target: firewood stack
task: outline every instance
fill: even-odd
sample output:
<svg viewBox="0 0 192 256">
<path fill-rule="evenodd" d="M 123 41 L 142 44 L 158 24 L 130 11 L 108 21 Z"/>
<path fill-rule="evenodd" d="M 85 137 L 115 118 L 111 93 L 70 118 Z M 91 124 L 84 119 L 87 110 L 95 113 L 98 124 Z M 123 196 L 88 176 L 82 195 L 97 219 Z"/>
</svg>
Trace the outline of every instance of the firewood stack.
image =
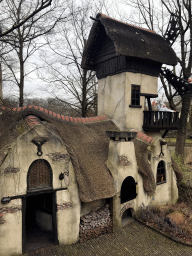
<svg viewBox="0 0 192 256">
<path fill-rule="evenodd" d="M 112 232 L 112 220 L 109 209 L 109 205 L 104 205 L 106 206 L 103 206 L 94 211 L 91 211 L 87 214 L 81 217 L 80 222 L 80 226 L 79 241 L 82 242 L 86 241 L 87 240 L 95 238 L 101 235 L 102 234 Z"/>
</svg>

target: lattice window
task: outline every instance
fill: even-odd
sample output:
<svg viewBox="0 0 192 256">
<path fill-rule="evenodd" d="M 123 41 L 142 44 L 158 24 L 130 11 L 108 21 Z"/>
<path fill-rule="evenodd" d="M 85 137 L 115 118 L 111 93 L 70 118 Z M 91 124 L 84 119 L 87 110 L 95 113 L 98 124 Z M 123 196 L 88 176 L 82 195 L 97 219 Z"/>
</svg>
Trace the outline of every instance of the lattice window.
<svg viewBox="0 0 192 256">
<path fill-rule="evenodd" d="M 134 106 L 140 106 L 140 86 L 138 85 L 132 85 L 132 90 L 131 101 L 131 105 Z"/>
<path fill-rule="evenodd" d="M 156 183 L 159 184 L 166 182 L 166 174 L 165 167 L 165 163 L 164 161 L 160 161 L 158 164 L 157 169 L 157 176 Z"/>
<path fill-rule="evenodd" d="M 31 165 L 28 172 L 28 190 L 36 190 L 40 189 L 51 188 L 52 186 L 52 172 L 50 164 L 45 160 L 40 159 L 35 161 L 34 161 Z"/>
</svg>

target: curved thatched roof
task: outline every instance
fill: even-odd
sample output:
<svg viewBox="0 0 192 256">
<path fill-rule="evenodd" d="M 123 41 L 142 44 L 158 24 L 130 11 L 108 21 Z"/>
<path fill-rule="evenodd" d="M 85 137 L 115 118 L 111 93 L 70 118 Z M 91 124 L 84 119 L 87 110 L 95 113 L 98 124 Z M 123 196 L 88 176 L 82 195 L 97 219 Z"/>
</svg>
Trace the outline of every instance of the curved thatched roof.
<svg viewBox="0 0 192 256">
<path fill-rule="evenodd" d="M 70 156 L 76 176 L 81 201 L 88 202 L 104 198 L 109 198 L 115 195 L 116 192 L 113 179 L 105 163 L 108 157 L 109 138 L 106 133 L 106 131 L 119 130 L 116 126 L 107 116 L 80 118 L 74 118 L 60 115 L 37 106 L 29 106 L 26 107 L 9 110 L 4 109 L 3 114 L 0 114 L 0 167 L 5 159 L 8 149 L 11 145 L 24 130 L 30 129 L 36 124 L 40 123 L 61 138 Z M 155 179 L 149 163 L 148 162 L 148 155 L 147 146 L 154 143 L 155 139 L 135 130 L 132 130 L 137 132 L 137 137 L 134 141 L 136 152 L 136 156 L 139 174 L 142 176 L 144 189 L 147 193 L 153 193 L 155 189 Z"/>
<path fill-rule="evenodd" d="M 61 115 L 55 113 L 39 107 L 33 106 L 9 110 L 0 115 L 0 167 L 8 152 L 8 149 L 11 145 L 23 131 L 31 128 L 38 123 L 40 123 L 56 134 L 59 135 L 69 154 L 73 165 L 77 181 L 81 201 L 88 202 L 100 199 L 113 197 L 116 193 L 116 191 L 113 179 L 105 163 L 107 159 L 108 155 L 109 139 L 106 134 L 106 130 L 112 130 L 117 129 L 114 123 L 105 116 L 84 118 L 74 118 Z"/>
<path fill-rule="evenodd" d="M 98 46 L 103 39 L 103 38 L 107 36 L 108 40 L 112 40 L 115 50 L 115 55 L 118 56 L 120 55 L 144 59 L 170 65 L 176 65 L 177 61 L 176 54 L 163 37 L 150 30 L 144 29 L 124 23 L 120 22 L 102 14 L 97 14 L 96 19 L 98 20 L 94 22 L 90 32 L 88 40 L 84 50 L 82 62 L 82 67 L 87 69 L 91 69 L 95 70 L 95 62 L 97 57 L 98 51 Z"/>
</svg>

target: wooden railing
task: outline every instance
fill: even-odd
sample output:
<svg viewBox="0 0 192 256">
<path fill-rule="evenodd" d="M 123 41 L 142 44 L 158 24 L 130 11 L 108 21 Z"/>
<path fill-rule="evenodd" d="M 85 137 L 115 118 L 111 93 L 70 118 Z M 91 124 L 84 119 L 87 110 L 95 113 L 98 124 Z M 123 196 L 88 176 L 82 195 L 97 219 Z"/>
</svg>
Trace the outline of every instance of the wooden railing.
<svg viewBox="0 0 192 256">
<path fill-rule="evenodd" d="M 179 123 L 179 112 L 173 112 L 155 111 L 142 111 L 144 112 L 144 116 L 143 127 L 144 131 L 164 130 L 174 130 L 178 129 Z"/>
</svg>

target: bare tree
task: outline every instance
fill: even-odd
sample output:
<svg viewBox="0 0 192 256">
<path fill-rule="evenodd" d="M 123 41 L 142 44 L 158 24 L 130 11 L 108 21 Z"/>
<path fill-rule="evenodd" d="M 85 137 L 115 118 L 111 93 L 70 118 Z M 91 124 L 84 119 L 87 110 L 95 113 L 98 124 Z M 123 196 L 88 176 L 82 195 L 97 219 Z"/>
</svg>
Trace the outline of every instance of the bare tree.
<svg viewBox="0 0 192 256">
<path fill-rule="evenodd" d="M 59 33 L 55 37 L 48 40 L 50 49 L 52 53 L 51 59 L 47 59 L 47 52 L 41 55 L 42 58 L 47 67 L 46 71 L 43 75 L 41 72 L 41 77 L 49 86 L 49 91 L 53 96 L 62 101 L 73 109 L 77 115 L 85 117 L 88 115 L 97 113 L 97 80 L 95 74 L 95 72 L 81 69 L 81 63 L 83 51 L 92 22 L 88 16 L 91 12 L 91 8 L 89 4 L 83 5 L 79 7 L 73 5 L 73 2 L 70 7 L 71 18 L 69 22 L 64 24 L 60 24 Z"/>
<path fill-rule="evenodd" d="M 65 13 L 64 2 L 56 1 L 50 6 L 51 1 L 38 1 L 40 0 L 32 1 L 22 0 L 16 1 L 4 0 L 3 2 L 6 7 L 6 13 L 3 14 L 4 19 L 4 23 L 2 25 L 2 30 L 9 31 L 9 33 L 5 32 L 2 32 L 3 36 L 3 41 L 1 42 L 2 52 L 1 56 L 3 64 L 6 68 L 6 77 L 3 78 L 7 80 L 18 86 L 19 90 L 19 106 L 23 106 L 24 85 L 25 77 L 34 71 L 34 69 L 29 67 L 29 63 L 28 61 L 31 56 L 43 46 L 45 45 L 44 39 L 38 40 L 42 36 L 51 32 L 59 21 L 66 19 L 67 16 L 62 15 Z M 15 25 L 11 29 L 7 29 L 7 26 L 12 23 L 17 24 L 15 29 Z M 25 68 L 28 63 L 28 69 Z M 50 7 L 45 10 L 45 9 L 45 8 L 49 6 Z"/>
<path fill-rule="evenodd" d="M 13 21 L 11 25 L 10 23 L 7 27 L 7 24 L 4 24 L 4 26 L 5 30 L 0 32 L 0 40 L 2 41 L 6 41 L 6 39 L 4 37 L 8 35 L 16 29 L 17 29 L 22 26 L 32 18 L 42 11 L 43 10 L 50 6 L 52 2 L 52 0 L 42 0 L 36 2 L 36 6 L 35 9 L 30 9 L 29 11 L 22 19 Z M 0 15 L 2 19 L 1 20 L 1 24 L 7 22 L 6 16 L 5 14 L 7 11 L 6 6 L 8 6 L 12 8 L 14 8 L 14 5 L 16 5 L 16 1 L 12 0 L 1 0 L 0 2 L 1 6 L 1 10 Z M 22 2 L 24 2 L 23 0 Z"/>
<path fill-rule="evenodd" d="M 174 101 L 174 97 L 179 95 L 181 97 L 182 107 L 180 120 L 180 124 L 177 136 L 176 151 L 179 155 L 184 155 L 184 149 L 186 133 L 187 119 L 189 113 L 191 102 L 191 91 L 188 86 L 189 86 L 188 79 L 191 75 L 192 63 L 192 29 L 191 0 L 154 0 L 130 0 L 125 2 L 134 8 L 138 16 L 135 15 L 133 21 L 138 23 L 140 25 L 156 31 L 156 32 L 161 33 L 168 42 L 174 48 L 177 55 L 178 65 L 170 71 L 172 72 L 162 70 L 161 79 L 163 87 L 171 108 L 175 109 L 176 105 Z M 179 81 L 179 83 L 172 83 L 173 79 Z M 178 89 L 183 87 L 183 90 Z"/>
</svg>

